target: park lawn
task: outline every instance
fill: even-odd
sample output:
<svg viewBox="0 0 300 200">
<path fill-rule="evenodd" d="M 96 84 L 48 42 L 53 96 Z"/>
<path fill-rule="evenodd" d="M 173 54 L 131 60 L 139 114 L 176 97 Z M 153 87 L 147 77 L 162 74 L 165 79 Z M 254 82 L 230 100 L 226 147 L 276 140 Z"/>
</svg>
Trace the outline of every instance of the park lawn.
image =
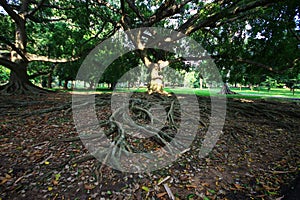
<svg viewBox="0 0 300 200">
<path fill-rule="evenodd" d="M 238 88 L 232 88 L 230 89 L 238 94 L 230 95 L 225 95 L 229 98 L 258 99 L 272 98 L 270 99 L 300 99 L 300 91 L 295 91 L 295 92 L 294 96 L 293 93 L 288 89 L 280 88 L 276 88 L 272 89 L 268 92 L 266 88 L 263 88 L 259 90 L 255 88 L 255 90 L 251 90 L 248 88 L 242 88 L 242 91 Z M 195 88 L 166 88 L 164 89 L 168 92 L 173 92 L 176 94 L 195 94 L 199 96 L 203 96 L 218 95 L 216 91 L 220 91 L 218 89 L 214 89 L 211 93 L 210 90 L 206 88 L 202 90 Z"/>
<path fill-rule="evenodd" d="M 254 90 L 250 90 L 249 88 L 232 88 L 230 89 L 238 94 L 234 94 L 226 95 L 227 98 L 244 99 L 261 99 L 284 100 L 300 100 L 300 91 L 296 90 L 294 95 L 289 89 L 281 88 L 273 88 L 269 91 L 265 88 L 254 88 Z M 195 94 L 198 96 L 202 96 L 206 97 L 211 96 L 225 96 L 217 93 L 221 90 L 219 88 L 215 88 L 211 90 L 207 88 L 201 90 L 197 88 L 182 88 L 184 87 L 171 88 L 167 87 L 163 89 L 167 92 L 177 94 L 187 94 L 191 95 Z M 76 92 L 85 93 L 94 93 L 99 94 L 112 93 L 113 91 L 106 88 L 102 89 L 91 90 L 81 89 L 76 89 Z M 140 88 L 116 88 L 113 92 L 146 92 L 148 88 L 142 87 Z"/>
</svg>

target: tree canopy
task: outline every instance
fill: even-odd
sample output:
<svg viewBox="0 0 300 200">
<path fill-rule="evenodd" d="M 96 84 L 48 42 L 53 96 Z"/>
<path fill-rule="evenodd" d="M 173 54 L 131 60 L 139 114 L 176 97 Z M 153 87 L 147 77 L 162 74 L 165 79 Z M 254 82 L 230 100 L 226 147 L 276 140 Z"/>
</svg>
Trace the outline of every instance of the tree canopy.
<svg viewBox="0 0 300 200">
<path fill-rule="evenodd" d="M 299 3 L 295 0 L 288 1 L 284 0 L 249 0 L 241 1 L 213 0 L 209 1 L 199 0 L 160 0 L 156 1 L 124 0 L 117 1 L 103 0 L 80 1 L 74 0 L 59 1 L 49 0 L 32 1 L 28 0 L 0 0 L 1 12 L 0 27 L 1 31 L 0 40 L 0 64 L 11 71 L 8 84 L 1 87 L 1 93 L 33 93 L 42 91 L 30 82 L 30 78 L 40 75 L 50 73 L 53 69 L 53 65 L 48 63 L 67 63 L 60 65 L 62 71 L 68 71 L 67 68 L 77 69 L 81 61 L 93 47 L 111 36 L 119 30 L 127 30 L 144 27 L 161 27 L 176 30 L 191 37 L 201 44 L 212 56 L 224 76 L 224 81 L 258 83 L 261 76 L 278 76 L 290 78 L 298 78 L 299 70 L 299 45 L 300 41 L 299 30 Z M 174 59 L 171 55 L 155 50 L 134 51 L 133 54 L 147 65 L 147 60 L 153 62 Z M 186 67 L 181 60 L 175 68 Z M 121 66 L 119 72 L 127 72 Z M 75 77 L 68 77 L 69 81 Z"/>
</svg>

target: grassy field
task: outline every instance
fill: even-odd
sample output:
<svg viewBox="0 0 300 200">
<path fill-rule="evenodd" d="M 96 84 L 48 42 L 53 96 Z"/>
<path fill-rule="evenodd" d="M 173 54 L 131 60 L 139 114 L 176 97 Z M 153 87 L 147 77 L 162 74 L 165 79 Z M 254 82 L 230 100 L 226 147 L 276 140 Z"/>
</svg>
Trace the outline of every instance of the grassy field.
<svg viewBox="0 0 300 200">
<path fill-rule="evenodd" d="M 300 90 L 295 90 L 295 91 L 294 95 L 290 90 L 291 89 L 281 88 L 273 88 L 269 91 L 268 92 L 267 88 L 259 88 L 261 89 L 256 88 L 253 90 L 248 89 L 250 88 L 242 88 L 242 90 L 241 90 L 238 88 L 233 88 L 232 91 L 239 93 L 236 95 L 227 95 L 230 96 L 238 96 L 252 98 L 283 98 L 296 99 L 300 99 Z"/>
<path fill-rule="evenodd" d="M 293 96 L 293 94 L 289 89 L 281 88 L 273 88 L 269 91 L 265 88 L 256 88 L 253 90 L 248 89 L 250 88 L 242 88 L 241 90 L 238 88 L 232 88 L 230 89 L 238 94 L 231 95 L 227 95 L 227 98 L 235 98 L 258 99 L 282 99 L 282 100 L 286 99 L 291 100 L 295 99 L 296 100 L 300 100 L 300 90 L 295 90 L 295 94 Z M 195 88 L 165 88 L 165 91 L 170 92 L 172 92 L 176 94 L 195 94 L 201 96 L 208 96 L 212 95 L 217 96 L 220 94 L 216 94 L 220 91 L 220 88 L 216 88 L 212 90 L 210 90 L 206 88 L 202 90 Z M 131 89 L 123 88 L 117 88 L 116 91 L 119 92 L 146 92 L 148 88 L 129 88 Z M 106 89 L 97 89 L 97 93 L 110 93 L 113 91 Z M 77 90 L 77 92 L 90 92 L 87 90 L 82 89 L 84 90 Z M 93 91 L 89 91 L 93 93 L 95 92 Z"/>
<path fill-rule="evenodd" d="M 267 88 L 263 88 L 259 90 L 257 89 L 251 90 L 248 88 L 242 88 L 242 91 L 238 88 L 231 88 L 231 90 L 239 94 L 231 95 L 227 95 L 227 97 L 232 98 L 253 98 L 257 99 L 266 98 L 285 98 L 300 99 L 300 90 L 296 90 L 294 96 L 293 94 L 289 89 L 279 88 L 275 88 L 268 91 Z M 200 96 L 210 96 L 210 90 L 208 89 L 199 90 L 201 89 L 180 88 L 165 88 L 166 91 L 171 92 L 171 91 L 178 94 L 192 94 L 194 93 Z M 214 89 L 212 93 L 212 94 L 217 95 L 219 95 L 214 93 L 220 89 Z"/>
</svg>

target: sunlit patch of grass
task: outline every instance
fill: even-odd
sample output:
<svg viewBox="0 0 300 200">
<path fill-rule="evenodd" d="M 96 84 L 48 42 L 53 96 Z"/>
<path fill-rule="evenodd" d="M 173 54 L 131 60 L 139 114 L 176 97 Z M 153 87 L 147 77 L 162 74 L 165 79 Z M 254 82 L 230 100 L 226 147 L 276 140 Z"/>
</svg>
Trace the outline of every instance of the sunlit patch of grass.
<svg viewBox="0 0 300 200">
<path fill-rule="evenodd" d="M 241 90 L 238 88 L 232 88 L 231 90 L 237 93 L 237 94 L 226 95 L 227 98 L 250 99 L 263 99 L 267 98 L 290 99 L 300 99 L 300 91 L 295 91 L 295 92 L 294 96 L 293 94 L 289 89 L 279 88 L 275 88 L 268 91 L 267 88 L 256 88 L 253 90 L 248 89 L 250 88 L 242 88 Z M 169 92 L 173 92 L 176 94 L 195 94 L 199 96 L 222 96 L 214 92 L 218 89 L 214 89 L 212 94 L 210 90 L 206 88 L 201 90 L 200 89 L 186 88 L 165 88 L 165 91 Z"/>
<path fill-rule="evenodd" d="M 238 94 L 225 95 L 227 98 L 248 99 L 284 99 L 282 100 L 289 99 L 293 99 L 297 100 L 300 99 L 300 90 L 296 90 L 294 94 L 288 89 L 284 88 L 272 88 L 269 92 L 267 88 L 254 88 L 252 91 L 248 88 L 232 88 L 230 89 Z M 224 96 L 217 93 L 222 88 L 215 88 L 212 90 L 205 88 L 201 90 L 198 88 L 171 88 L 167 87 L 163 89 L 167 92 L 177 94 L 187 94 L 192 95 L 196 94 L 198 96 L 207 96 L 205 97 L 214 96 Z M 76 90 L 76 93 L 92 93 L 101 94 L 117 92 L 147 92 L 147 87 L 142 87 L 140 88 L 117 88 L 114 90 L 110 90 L 106 88 L 102 88 L 94 90 L 82 89 L 77 89 L 73 91 L 67 91 L 72 93 Z"/>
</svg>

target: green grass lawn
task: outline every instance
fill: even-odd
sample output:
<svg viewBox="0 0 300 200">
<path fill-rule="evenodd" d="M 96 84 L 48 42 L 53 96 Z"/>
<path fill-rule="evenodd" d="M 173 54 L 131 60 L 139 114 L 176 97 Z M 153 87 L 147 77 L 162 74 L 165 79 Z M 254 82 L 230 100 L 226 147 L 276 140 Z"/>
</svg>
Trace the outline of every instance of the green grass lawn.
<svg viewBox="0 0 300 200">
<path fill-rule="evenodd" d="M 265 88 L 256 88 L 253 90 L 248 89 L 250 88 L 242 88 L 241 90 L 238 88 L 231 88 L 231 90 L 239 94 L 230 95 L 226 95 L 228 99 L 229 98 L 260 99 L 283 99 L 281 100 L 290 99 L 300 99 L 300 90 L 296 90 L 294 96 L 293 94 L 289 89 L 279 88 L 273 88 L 269 91 Z M 206 88 L 202 90 L 195 88 L 165 88 L 165 91 L 170 92 L 172 92 L 176 94 L 195 94 L 199 96 L 219 96 L 218 92 L 220 91 L 220 88 L 217 88 L 210 90 Z M 119 92 L 146 92 L 147 88 L 143 87 L 145 88 L 129 88 L 131 89 L 123 88 L 118 88 L 114 91 Z M 106 89 L 101 90 L 96 89 L 97 93 L 110 93 L 113 91 Z M 81 90 L 77 90 L 77 92 L 96 92 L 83 89 Z"/>
<path fill-rule="evenodd" d="M 228 98 L 237 98 L 258 99 L 272 98 L 283 99 L 300 99 L 300 90 L 296 90 L 294 96 L 293 94 L 289 89 L 279 88 L 275 88 L 268 91 L 267 88 L 259 88 L 261 89 L 256 88 L 253 90 L 248 89 L 250 88 L 242 88 L 242 91 L 238 88 L 231 88 L 231 90 L 239 94 L 231 95 L 227 95 Z M 182 88 L 166 88 L 164 89 L 168 92 L 173 92 L 176 94 L 195 94 L 201 96 L 220 95 L 216 93 L 220 91 L 220 89 L 213 89 L 211 93 L 209 89 L 205 89 L 201 90 L 200 89 Z"/>
<path fill-rule="evenodd" d="M 294 96 L 293 93 L 289 90 L 291 89 L 279 88 L 273 88 L 269 91 L 268 92 L 267 88 L 256 88 L 253 90 L 248 89 L 250 88 L 242 88 L 242 90 L 241 90 L 237 88 L 233 88 L 232 91 L 236 92 L 240 95 L 245 96 L 251 96 L 259 98 L 292 98 L 299 99 L 300 97 L 300 90 L 295 90 Z"/>
</svg>

